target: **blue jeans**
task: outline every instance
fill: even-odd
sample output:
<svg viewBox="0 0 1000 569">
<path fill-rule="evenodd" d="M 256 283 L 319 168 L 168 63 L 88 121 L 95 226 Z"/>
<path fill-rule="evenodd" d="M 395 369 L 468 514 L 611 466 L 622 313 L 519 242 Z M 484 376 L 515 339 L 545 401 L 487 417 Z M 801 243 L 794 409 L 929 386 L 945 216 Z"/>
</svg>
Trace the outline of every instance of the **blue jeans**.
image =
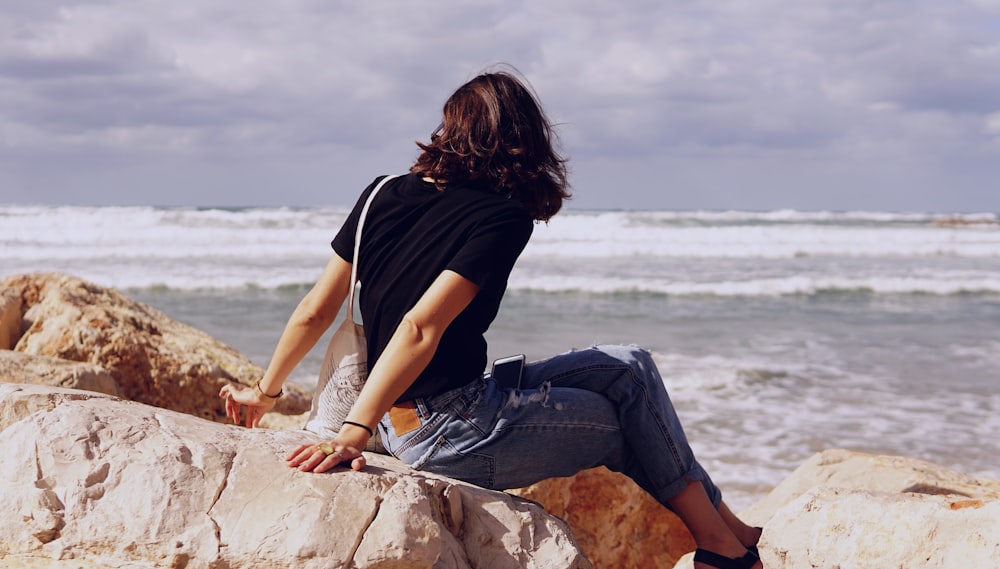
<svg viewBox="0 0 1000 569">
<path fill-rule="evenodd" d="M 427 398 L 414 400 L 406 409 L 395 408 L 379 423 L 387 450 L 417 470 L 428 471 L 496 490 L 523 487 L 550 477 L 569 476 L 588 468 L 603 466 L 625 474 L 664 505 L 693 481 L 701 481 L 712 502 L 718 507 L 722 496 L 694 456 L 656 366 L 647 351 L 633 346 L 596 346 L 525 365 L 520 389 L 499 388 L 487 375 L 465 386 Z"/>
</svg>

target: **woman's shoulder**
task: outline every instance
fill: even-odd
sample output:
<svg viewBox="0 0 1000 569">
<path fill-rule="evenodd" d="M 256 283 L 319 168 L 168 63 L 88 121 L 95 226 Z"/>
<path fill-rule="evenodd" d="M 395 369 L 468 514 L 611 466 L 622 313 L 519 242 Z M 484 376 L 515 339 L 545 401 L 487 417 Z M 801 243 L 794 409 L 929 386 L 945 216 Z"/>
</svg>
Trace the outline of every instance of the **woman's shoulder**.
<svg viewBox="0 0 1000 569">
<path fill-rule="evenodd" d="M 387 193 L 394 197 L 383 200 L 383 206 L 395 209 L 421 210 L 438 218 L 461 219 L 469 223 L 478 224 L 486 220 L 532 226 L 533 219 L 525 206 L 519 201 L 499 194 L 488 187 L 472 183 L 439 186 L 421 175 L 412 173 L 399 174 L 397 179 L 386 183 Z M 385 176 L 378 176 L 371 184 L 373 188 Z"/>
<path fill-rule="evenodd" d="M 482 188 L 471 187 L 456 189 L 455 196 L 460 196 L 459 201 L 466 205 L 469 211 L 482 219 L 487 218 L 496 221 L 504 221 L 511 223 L 533 225 L 533 220 L 526 207 L 519 201 L 500 195 L 495 192 Z"/>
</svg>

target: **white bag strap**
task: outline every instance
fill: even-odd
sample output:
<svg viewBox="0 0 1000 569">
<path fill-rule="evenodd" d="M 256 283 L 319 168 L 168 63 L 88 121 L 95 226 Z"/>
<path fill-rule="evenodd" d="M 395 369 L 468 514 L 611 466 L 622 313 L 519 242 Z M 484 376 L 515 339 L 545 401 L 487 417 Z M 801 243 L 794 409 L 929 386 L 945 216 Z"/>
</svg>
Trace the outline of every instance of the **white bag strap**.
<svg viewBox="0 0 1000 569">
<path fill-rule="evenodd" d="M 398 177 L 398 175 L 390 175 L 384 177 L 376 186 L 369 195 L 364 205 L 359 218 L 356 230 L 349 294 L 347 312 L 347 317 L 354 323 L 354 300 L 356 284 L 362 232 L 366 216 L 375 197 L 385 183 L 394 178 Z"/>
</svg>

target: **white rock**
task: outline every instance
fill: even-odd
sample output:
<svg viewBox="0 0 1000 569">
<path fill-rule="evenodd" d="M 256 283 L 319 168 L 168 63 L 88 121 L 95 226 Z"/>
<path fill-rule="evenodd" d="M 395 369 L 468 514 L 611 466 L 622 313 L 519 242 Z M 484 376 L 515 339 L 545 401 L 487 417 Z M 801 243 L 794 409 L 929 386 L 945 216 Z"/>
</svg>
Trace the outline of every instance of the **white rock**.
<svg viewBox="0 0 1000 569">
<path fill-rule="evenodd" d="M 820 487 L 810 491 L 779 511 L 768 524 L 761 549 L 762 564 L 769 569 L 824 567 L 847 569 L 920 568 L 964 569 L 1000 567 L 1000 502 L 973 500 L 960 496 L 876 492 Z"/>
<path fill-rule="evenodd" d="M 768 569 L 827 567 L 845 569 L 880 568 L 946 568 L 963 569 L 1000 567 L 1000 482 L 972 477 L 923 460 L 870 454 L 834 449 L 813 456 L 762 500 L 741 515 L 745 520 L 765 527 L 759 547 L 763 564 Z"/>
<path fill-rule="evenodd" d="M 0 557 L 10 567 L 230 567 L 238 567 L 477 568 L 590 568 L 564 523 L 527 500 L 413 471 L 391 457 L 369 455 L 369 466 L 360 473 L 344 468 L 320 476 L 289 469 L 281 458 L 298 443 L 317 439 L 302 431 L 251 430 L 214 423 L 193 416 L 89 392 L 29 385 L 0 384 L 0 539 Z"/>
<path fill-rule="evenodd" d="M 952 494 L 990 500 L 1000 499 L 1000 482 L 977 478 L 922 460 L 895 456 L 876 455 L 840 449 L 832 449 L 815 454 L 764 498 L 745 511 L 740 513 L 741 518 L 754 525 L 762 525 L 782 507 L 792 502 L 811 489 L 821 486 L 892 493 Z"/>
</svg>

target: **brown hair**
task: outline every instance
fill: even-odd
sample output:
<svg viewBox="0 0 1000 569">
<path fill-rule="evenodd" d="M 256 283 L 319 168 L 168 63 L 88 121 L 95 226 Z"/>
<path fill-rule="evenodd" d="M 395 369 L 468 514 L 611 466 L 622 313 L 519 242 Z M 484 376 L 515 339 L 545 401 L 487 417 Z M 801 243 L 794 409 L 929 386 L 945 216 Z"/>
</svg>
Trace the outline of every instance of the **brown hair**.
<svg viewBox="0 0 1000 569">
<path fill-rule="evenodd" d="M 476 183 L 488 185 L 493 191 L 521 202 L 535 220 L 548 220 L 560 210 L 563 200 L 569 198 L 566 162 L 553 148 L 553 130 L 536 99 L 521 81 L 506 71 L 483 73 L 463 85 L 452 94 L 443 107 L 443 121 L 428 144 L 417 142 L 422 151 L 410 172 L 434 179 L 441 190 L 448 184 Z"/>
</svg>

